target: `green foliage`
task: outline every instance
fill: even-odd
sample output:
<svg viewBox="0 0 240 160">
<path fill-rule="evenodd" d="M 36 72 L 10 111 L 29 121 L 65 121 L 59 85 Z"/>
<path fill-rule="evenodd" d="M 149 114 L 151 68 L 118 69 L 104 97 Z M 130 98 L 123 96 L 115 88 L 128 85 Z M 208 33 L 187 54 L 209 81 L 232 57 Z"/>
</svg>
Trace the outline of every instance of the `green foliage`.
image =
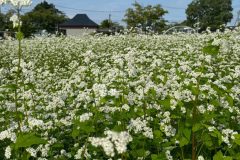
<svg viewBox="0 0 240 160">
<path fill-rule="evenodd" d="M 133 5 L 134 8 L 129 8 L 126 12 L 124 21 L 127 23 L 128 28 L 134 27 L 132 28 L 138 27 L 143 28 L 141 29 L 146 30 L 148 26 L 149 27 L 153 29 L 152 30 L 159 32 L 163 30 L 165 26 L 165 21 L 163 18 L 163 16 L 168 12 L 162 8 L 161 5 L 159 5 L 153 6 L 149 5 L 145 7 L 141 6 L 139 3 L 135 2 Z"/>
<path fill-rule="evenodd" d="M 29 36 L 33 33 L 37 31 L 45 30 L 50 33 L 54 33 L 59 24 L 67 20 L 67 18 L 64 13 L 55 8 L 56 7 L 52 4 L 47 3 L 49 2 L 44 1 L 35 6 L 35 7 L 33 10 L 27 13 L 23 16 L 22 17 L 23 25 L 22 30 L 25 36 Z"/>
<path fill-rule="evenodd" d="M 232 1 L 230 0 L 193 0 L 188 6 L 187 11 L 186 9 L 187 19 L 187 24 L 192 27 L 196 27 L 196 25 L 195 24 L 199 22 L 200 31 L 206 30 L 207 27 L 210 27 L 211 30 L 214 31 L 221 28 L 221 26 L 230 22 L 233 17 L 232 10 L 233 10 L 232 5 Z"/>
<path fill-rule="evenodd" d="M 106 19 L 102 21 L 100 25 L 100 28 L 112 28 L 115 24 L 111 21 L 110 21 L 107 19 Z"/>
<path fill-rule="evenodd" d="M 0 13 L 0 25 L 1 23 L 0 27 L 0 31 L 4 31 L 6 30 L 10 31 L 14 31 L 13 29 L 13 25 L 11 21 L 10 22 L 10 18 L 15 12 L 14 10 L 10 9 L 9 11 L 4 14 L 5 13 Z"/>
<path fill-rule="evenodd" d="M 24 148 L 29 147 L 33 145 L 46 144 L 47 142 L 47 141 L 37 136 L 33 133 L 30 133 L 26 134 L 21 134 L 17 137 L 16 144 L 15 142 L 14 147 L 16 150 L 20 148 Z"/>
<path fill-rule="evenodd" d="M 239 31 L 234 32 L 188 35 L 156 35 L 152 36 L 146 35 L 97 36 L 90 36 L 83 39 L 68 37 L 55 37 L 40 39 L 23 40 L 20 33 L 17 38 L 22 42 L 20 48 L 23 54 L 20 60 L 16 58 L 19 52 L 16 41 L 4 41 L 0 45 L 0 77 L 0 159 L 4 159 L 5 150 L 9 145 L 12 150 L 11 159 L 34 159 L 28 149 L 37 150 L 37 159 L 41 156 L 44 151 L 46 155 L 42 158 L 51 159 L 74 159 L 78 156 L 84 159 L 150 159 L 154 160 L 177 159 L 182 160 L 191 159 L 194 154 L 194 160 L 201 156 L 207 159 L 221 159 L 225 160 L 239 159 L 240 155 L 239 116 L 239 61 L 238 56 L 240 43 L 235 37 L 239 35 Z M 214 45 L 212 39 L 229 42 L 230 46 L 220 45 Z M 113 152 L 115 155 L 109 155 L 107 151 Z M 84 154 L 78 153 L 84 150 Z M 127 141 L 125 137 L 130 137 Z M 123 152 L 119 152 L 119 147 Z"/>
</svg>

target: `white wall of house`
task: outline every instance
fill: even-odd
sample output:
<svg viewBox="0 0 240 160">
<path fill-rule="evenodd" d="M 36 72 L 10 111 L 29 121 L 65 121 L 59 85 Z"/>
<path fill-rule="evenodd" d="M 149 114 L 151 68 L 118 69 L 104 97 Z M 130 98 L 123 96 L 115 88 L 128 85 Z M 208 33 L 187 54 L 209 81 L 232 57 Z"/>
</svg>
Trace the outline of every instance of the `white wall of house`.
<svg viewBox="0 0 240 160">
<path fill-rule="evenodd" d="M 87 35 L 96 31 L 96 29 L 89 29 L 85 28 L 81 29 L 73 29 L 67 28 L 66 31 L 67 36 L 82 36 Z"/>
</svg>

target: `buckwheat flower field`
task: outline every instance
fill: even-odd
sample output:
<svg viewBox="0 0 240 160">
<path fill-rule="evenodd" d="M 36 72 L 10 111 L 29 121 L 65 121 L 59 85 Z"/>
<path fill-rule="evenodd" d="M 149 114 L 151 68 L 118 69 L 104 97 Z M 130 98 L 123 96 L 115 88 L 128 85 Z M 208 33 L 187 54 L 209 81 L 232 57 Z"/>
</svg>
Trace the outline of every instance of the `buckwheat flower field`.
<svg viewBox="0 0 240 160">
<path fill-rule="evenodd" d="M 80 38 L 58 37 L 27 39 L 22 40 L 22 59 L 18 59 L 18 47 L 16 41 L 5 40 L 0 42 L 0 159 L 27 159 L 46 160 L 50 159 L 63 160 L 67 159 L 124 160 L 148 160 L 174 160 L 195 159 L 202 160 L 206 159 L 223 160 L 240 159 L 240 31 L 235 30 L 222 33 L 160 35 L 137 35 L 133 34 L 112 36 L 92 36 Z"/>
</svg>

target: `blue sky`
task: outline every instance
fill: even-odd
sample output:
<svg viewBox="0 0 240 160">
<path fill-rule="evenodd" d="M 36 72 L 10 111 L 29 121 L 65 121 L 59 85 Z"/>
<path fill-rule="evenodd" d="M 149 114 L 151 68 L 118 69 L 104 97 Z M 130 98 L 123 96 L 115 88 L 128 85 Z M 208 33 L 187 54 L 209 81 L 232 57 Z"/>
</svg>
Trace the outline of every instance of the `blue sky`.
<svg viewBox="0 0 240 160">
<path fill-rule="evenodd" d="M 110 13 L 111 14 L 111 18 L 114 22 L 118 22 L 122 24 L 121 20 L 124 18 L 124 14 L 126 9 L 131 7 L 135 0 L 45 0 L 47 1 L 54 4 L 57 8 L 65 13 L 68 17 L 72 18 L 75 14 L 80 13 L 85 13 L 93 20 L 98 23 L 99 23 L 103 20 L 108 18 Z M 140 4 L 145 5 L 152 4 L 150 5 L 161 4 L 164 9 L 168 10 L 169 13 L 165 15 L 165 19 L 169 21 L 170 22 L 180 22 L 184 20 L 186 18 L 185 13 L 185 9 L 186 9 L 188 5 L 193 0 L 137 0 Z M 232 0 L 233 2 L 233 6 L 234 10 L 233 13 L 234 17 L 233 22 L 235 21 L 238 9 L 239 11 L 240 9 L 240 0 Z M 44 0 L 33 0 L 33 4 L 32 7 L 36 6 L 35 5 Z M 31 9 L 29 8 L 30 9 L 26 9 L 26 11 Z"/>
</svg>

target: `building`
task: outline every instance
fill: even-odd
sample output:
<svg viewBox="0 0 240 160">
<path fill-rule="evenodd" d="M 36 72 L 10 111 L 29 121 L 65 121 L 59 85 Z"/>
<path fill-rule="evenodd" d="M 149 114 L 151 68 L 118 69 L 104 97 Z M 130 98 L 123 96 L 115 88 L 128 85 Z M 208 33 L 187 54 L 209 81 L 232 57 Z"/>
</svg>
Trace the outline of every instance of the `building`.
<svg viewBox="0 0 240 160">
<path fill-rule="evenodd" d="M 78 14 L 71 19 L 67 21 L 66 22 L 59 25 L 59 31 L 69 36 L 81 36 L 95 32 L 98 28 L 98 24 L 97 24 L 93 21 L 85 14 Z"/>
</svg>

